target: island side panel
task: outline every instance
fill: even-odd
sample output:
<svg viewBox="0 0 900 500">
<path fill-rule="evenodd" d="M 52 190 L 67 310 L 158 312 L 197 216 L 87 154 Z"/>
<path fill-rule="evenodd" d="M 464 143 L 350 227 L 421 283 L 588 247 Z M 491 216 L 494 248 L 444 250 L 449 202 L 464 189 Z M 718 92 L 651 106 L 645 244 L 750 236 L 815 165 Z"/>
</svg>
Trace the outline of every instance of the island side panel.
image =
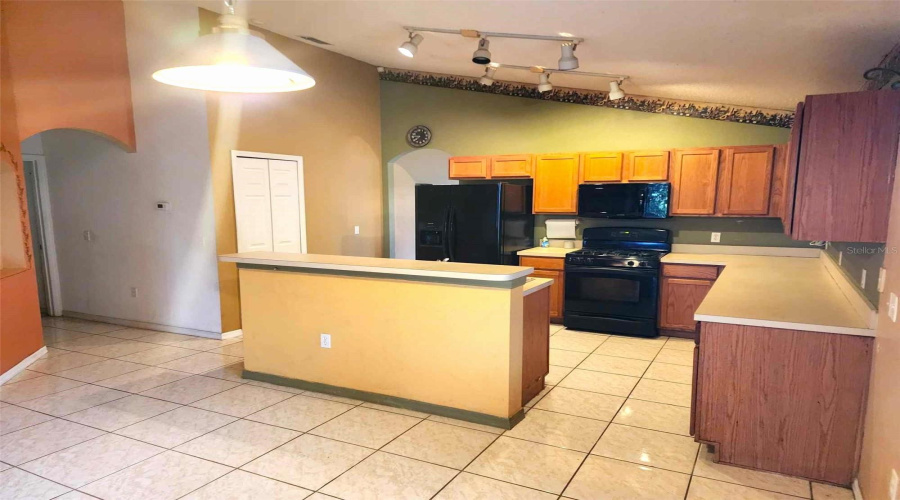
<svg viewBox="0 0 900 500">
<path fill-rule="evenodd" d="M 715 444 L 719 462 L 845 485 L 849 485 L 857 471 L 872 352 L 872 338 L 856 336 L 703 322 L 701 326 L 697 440 Z"/>
<path fill-rule="evenodd" d="M 255 372 L 413 400 L 507 418 L 521 410 L 522 286 L 508 288 L 427 282 L 333 274 L 263 270 L 243 268 L 239 271 L 246 370 Z M 320 347 L 320 333 L 331 334 L 331 349 Z"/>
</svg>

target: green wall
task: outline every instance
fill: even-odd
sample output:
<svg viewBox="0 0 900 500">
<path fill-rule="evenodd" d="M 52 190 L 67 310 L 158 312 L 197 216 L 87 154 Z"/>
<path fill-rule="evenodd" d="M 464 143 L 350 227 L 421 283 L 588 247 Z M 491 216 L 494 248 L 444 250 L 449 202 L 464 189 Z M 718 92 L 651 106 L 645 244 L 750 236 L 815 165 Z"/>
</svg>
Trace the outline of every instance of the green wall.
<svg viewBox="0 0 900 500">
<path fill-rule="evenodd" d="M 454 155 L 572 152 L 598 150 L 661 149 L 719 146 L 787 143 L 789 138 L 789 129 L 604 108 L 401 83 L 381 81 L 382 156 L 385 170 L 384 208 L 387 213 L 387 163 L 395 157 L 412 149 L 405 141 L 405 134 L 413 125 L 424 124 L 432 130 L 433 138 L 429 148 L 440 149 Z M 781 233 L 781 224 L 777 220 L 697 218 L 677 217 L 656 226 L 673 230 L 675 243 L 708 243 L 710 231 L 722 231 L 722 244 L 785 246 L 806 246 L 806 242 L 794 242 Z M 538 237 L 543 236 L 545 216 L 538 216 L 535 221 Z M 606 221 L 594 220 L 585 225 L 601 225 Z M 385 215 L 385 236 L 389 232 Z"/>
</svg>

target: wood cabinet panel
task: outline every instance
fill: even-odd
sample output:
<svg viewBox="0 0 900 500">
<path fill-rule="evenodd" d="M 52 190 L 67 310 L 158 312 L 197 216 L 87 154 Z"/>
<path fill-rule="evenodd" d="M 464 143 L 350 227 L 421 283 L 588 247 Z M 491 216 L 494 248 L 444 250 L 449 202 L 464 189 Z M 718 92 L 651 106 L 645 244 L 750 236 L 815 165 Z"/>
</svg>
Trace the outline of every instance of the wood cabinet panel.
<svg viewBox="0 0 900 500">
<path fill-rule="evenodd" d="M 673 277 L 692 278 L 714 280 L 717 278 L 719 270 L 717 266 L 685 264 L 663 264 L 662 271 L 663 276 Z"/>
<path fill-rule="evenodd" d="M 891 196 L 897 162 L 898 136 L 900 132 L 900 91 L 880 90 L 837 94 L 808 96 L 804 105 L 795 203 L 791 236 L 796 239 L 856 242 L 886 242 Z"/>
<path fill-rule="evenodd" d="M 791 130 L 786 161 L 785 172 L 785 176 L 783 184 L 784 188 L 784 198 L 783 205 L 780 216 L 782 221 L 785 234 L 792 235 L 793 217 L 795 202 L 797 173 L 799 162 L 801 140 L 802 138 L 802 124 L 804 117 L 804 102 L 799 102 L 796 107 L 794 119 Z"/>
<path fill-rule="evenodd" d="M 561 271 L 551 270 L 535 269 L 531 276 L 541 278 L 547 278 L 555 280 L 549 287 L 549 312 L 550 318 L 556 320 L 561 319 L 563 315 L 564 297 L 564 273 Z"/>
<path fill-rule="evenodd" d="M 527 178 L 532 176 L 534 156 L 526 153 L 519 155 L 495 155 L 490 158 L 490 169 L 489 178 Z"/>
<path fill-rule="evenodd" d="M 670 155 L 668 151 L 638 151 L 627 153 L 624 172 L 624 181 L 664 181 L 668 179 L 668 175 Z"/>
<path fill-rule="evenodd" d="M 619 152 L 592 152 L 590 153 L 582 153 L 581 158 L 581 169 L 580 182 L 621 182 L 623 177 L 623 153 Z"/>
<path fill-rule="evenodd" d="M 564 270 L 565 258 L 541 257 L 523 257 L 525 256 L 519 258 L 520 262 L 520 266 L 531 267 L 536 269 L 557 270 Z"/>
<path fill-rule="evenodd" d="M 693 332 L 696 328 L 696 323 L 693 318 L 695 311 L 705 297 L 714 282 L 709 280 L 686 278 L 663 277 L 661 283 L 661 290 L 659 324 L 659 328 Z"/>
<path fill-rule="evenodd" d="M 577 193 L 580 159 L 579 154 L 561 154 L 539 155 L 535 158 L 534 178 L 533 213 L 556 213 L 575 214 L 577 210 Z"/>
<path fill-rule="evenodd" d="M 449 160 L 449 178 L 454 179 L 485 179 L 489 177 L 490 163 L 490 156 L 470 156 L 468 157 L 451 157 Z"/>
<path fill-rule="evenodd" d="M 849 485 L 858 467 L 863 423 L 872 357 L 873 338 L 856 336 L 714 323 L 701 323 L 695 439 L 714 444 L 721 463 L 797 476 L 830 483 Z"/>
<path fill-rule="evenodd" d="M 770 200 L 769 205 L 768 216 L 781 218 L 784 211 L 786 186 L 788 144 L 774 145 L 774 151 Z"/>
<path fill-rule="evenodd" d="M 720 153 L 719 149 L 687 149 L 674 151 L 671 175 L 671 202 L 670 214 L 675 215 L 710 215 L 715 214 L 717 185 Z"/>
<path fill-rule="evenodd" d="M 774 146 L 725 147 L 725 155 L 721 171 L 717 211 L 723 215 L 768 215 L 770 200 L 774 153 Z"/>
<path fill-rule="evenodd" d="M 549 324 L 550 290 L 546 288 L 532 293 L 524 298 L 522 377 L 522 404 L 527 403 L 544 389 L 544 377 L 549 371 L 549 341 L 548 332 Z"/>
</svg>

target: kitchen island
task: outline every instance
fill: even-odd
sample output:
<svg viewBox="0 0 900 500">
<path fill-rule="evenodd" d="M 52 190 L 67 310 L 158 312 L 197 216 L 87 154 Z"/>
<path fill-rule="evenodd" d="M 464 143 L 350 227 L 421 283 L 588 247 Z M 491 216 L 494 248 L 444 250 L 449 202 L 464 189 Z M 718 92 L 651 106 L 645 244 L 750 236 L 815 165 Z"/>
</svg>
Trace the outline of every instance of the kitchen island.
<svg viewBox="0 0 900 500">
<path fill-rule="evenodd" d="M 523 267 L 323 255 L 251 252 L 219 256 L 221 261 L 238 263 L 245 358 L 244 377 L 441 415 L 509 429 L 523 417 L 523 385 L 534 385 L 548 351 L 548 318 L 525 318 L 523 305 L 527 295 L 536 299 L 547 293 L 550 280 L 527 280 L 533 269 Z M 523 371 L 535 375 L 523 383 Z M 525 324 L 540 320 L 541 327 Z M 543 389 L 543 371 L 538 384 Z"/>
</svg>

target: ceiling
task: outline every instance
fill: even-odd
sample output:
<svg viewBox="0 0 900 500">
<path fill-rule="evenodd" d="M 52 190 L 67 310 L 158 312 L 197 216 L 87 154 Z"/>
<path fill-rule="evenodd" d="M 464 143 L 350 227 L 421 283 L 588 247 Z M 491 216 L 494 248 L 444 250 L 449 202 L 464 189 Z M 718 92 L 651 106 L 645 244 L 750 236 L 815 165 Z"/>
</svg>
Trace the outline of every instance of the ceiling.
<svg viewBox="0 0 900 500">
<path fill-rule="evenodd" d="M 396 49 L 407 37 L 402 25 L 439 28 L 554 35 L 564 31 L 586 39 L 576 50 L 581 66 L 578 70 L 631 75 L 622 88 L 632 94 L 789 110 L 807 94 L 858 90 L 863 83 L 862 72 L 876 65 L 900 38 L 900 0 L 880 1 L 452 1 L 238 0 L 236 7 L 256 24 L 288 37 L 312 36 L 334 44 L 323 48 L 379 66 L 458 75 L 481 76 L 484 67 L 470 62 L 477 41 L 456 35 L 425 33 L 416 58 L 404 58 Z M 558 42 L 493 38 L 490 48 L 495 62 L 518 65 L 556 67 L 560 52 Z M 557 86 L 607 90 L 608 80 L 557 74 L 550 79 Z M 496 77 L 501 80 L 536 83 L 536 76 L 527 72 L 500 69 Z M 223 9 L 220 1 L 198 0 L 198 5 L 221 13 Z"/>
</svg>

